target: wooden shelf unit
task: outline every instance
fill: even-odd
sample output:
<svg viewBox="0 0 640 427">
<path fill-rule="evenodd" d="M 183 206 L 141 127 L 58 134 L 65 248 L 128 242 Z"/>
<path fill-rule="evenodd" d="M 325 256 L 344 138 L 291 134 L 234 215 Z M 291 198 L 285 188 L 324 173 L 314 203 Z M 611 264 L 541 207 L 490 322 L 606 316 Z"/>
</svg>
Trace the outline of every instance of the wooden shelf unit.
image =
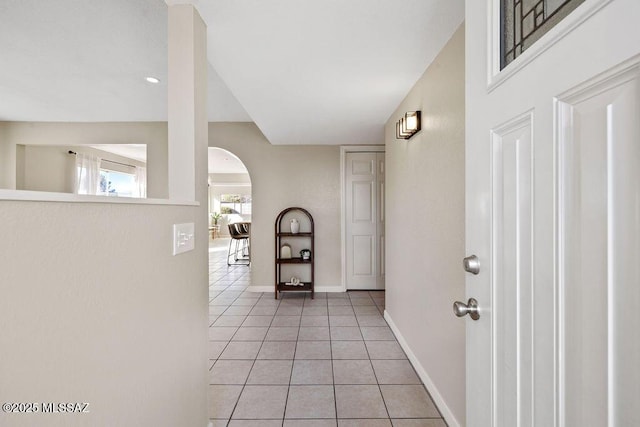
<svg viewBox="0 0 640 427">
<path fill-rule="evenodd" d="M 314 233 L 314 223 L 313 218 L 307 210 L 299 207 L 290 207 L 280 212 L 275 222 L 275 299 L 278 299 L 279 292 L 295 291 L 298 292 L 311 292 L 311 298 L 314 299 L 314 268 L 315 260 Z M 296 257 L 280 259 L 281 247 L 289 239 L 306 239 L 311 253 L 310 259 L 306 260 L 300 257 Z M 304 265 L 310 267 L 310 281 L 301 281 L 302 286 L 295 286 L 287 285 L 283 278 L 282 267 L 288 265 Z M 290 222 L 282 223 L 285 218 L 293 218 L 295 213 L 299 213 L 304 218 L 296 217 L 300 222 L 300 227 L 305 229 L 305 232 L 293 233 L 283 230 L 290 230 Z M 309 227 L 311 231 L 306 231 Z"/>
<path fill-rule="evenodd" d="M 308 264 L 312 263 L 311 259 L 307 260 L 305 260 L 299 257 L 295 258 L 287 259 L 276 259 L 276 263 L 281 264 Z"/>
</svg>

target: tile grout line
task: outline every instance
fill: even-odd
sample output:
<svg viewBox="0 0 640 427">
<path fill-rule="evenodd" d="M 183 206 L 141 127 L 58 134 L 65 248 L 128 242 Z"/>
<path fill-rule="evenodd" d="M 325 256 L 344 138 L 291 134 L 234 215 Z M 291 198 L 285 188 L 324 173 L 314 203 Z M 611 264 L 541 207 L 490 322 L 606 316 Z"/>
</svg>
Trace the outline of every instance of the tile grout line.
<svg viewBox="0 0 640 427">
<path fill-rule="evenodd" d="M 331 324 L 331 317 L 329 311 L 328 298 L 327 300 L 327 321 L 329 329 L 329 341 L 330 357 L 332 373 L 332 385 L 334 401 L 334 405 L 336 425 L 338 425 L 338 421 L 337 396 L 335 380 L 335 373 L 333 353 L 333 340 L 331 334 L 332 327 Z"/>
<path fill-rule="evenodd" d="M 294 369 L 295 365 L 295 358 L 297 351 L 297 347 L 298 339 L 300 331 L 300 327 L 301 319 L 298 325 L 298 335 L 296 339 L 296 344 L 294 347 L 294 353 L 292 357 L 291 370 L 289 377 L 289 383 L 287 389 L 287 393 L 285 399 L 285 406 L 284 406 L 282 423 L 283 427 L 286 419 L 286 413 L 289 402 L 289 398 L 291 389 L 291 383 Z M 282 302 L 282 299 L 279 304 L 279 306 Z M 283 295 L 283 299 L 284 297 L 286 295 Z M 276 313 L 277 316 L 277 310 Z M 302 311 L 301 314 L 302 316 Z M 275 319 L 275 314 L 274 317 Z"/>
<path fill-rule="evenodd" d="M 248 296 L 246 288 L 246 280 L 242 280 L 246 277 L 246 273 L 235 277 L 233 281 L 227 283 L 223 290 L 215 290 L 216 296 L 212 298 L 208 301 L 211 308 L 211 303 L 217 298 L 228 298 L 232 291 L 235 296 L 233 297 L 231 302 L 221 313 L 217 315 L 215 320 L 210 323 L 209 327 L 213 327 L 213 324 L 223 315 L 227 315 L 229 308 L 234 307 L 234 304 L 241 298 Z M 245 360 L 252 360 L 253 362 L 243 386 L 240 392 L 238 399 L 235 404 L 229 419 L 226 419 L 227 423 L 231 423 L 233 415 L 237 409 L 240 399 L 249 384 L 249 378 L 258 360 L 258 357 L 264 346 L 267 342 L 267 336 L 271 328 L 275 327 L 276 318 L 278 307 L 282 306 L 281 301 L 280 301 L 276 310 L 276 314 L 273 314 L 269 320 L 268 325 L 265 324 L 267 330 L 261 341 L 257 353 L 251 358 Z M 322 305 L 327 307 L 327 313 L 325 318 L 327 319 L 329 335 L 329 348 L 333 382 L 334 404 L 334 408 L 336 412 L 335 419 L 336 423 L 338 421 L 336 387 L 335 370 L 333 350 L 333 338 L 331 334 L 332 330 L 339 328 L 340 322 L 335 326 L 331 324 L 331 315 L 329 312 L 329 298 L 323 298 L 324 301 Z M 286 409 L 289 403 L 290 389 L 292 387 L 293 367 L 297 359 L 298 353 L 298 345 L 303 321 L 304 317 L 301 312 L 297 326 L 297 335 L 291 363 L 292 368 L 289 377 L 289 382 L 285 404 L 285 407 L 282 422 L 283 426 L 286 422 Z M 376 383 L 381 394 L 382 394 L 378 378 L 372 363 L 371 356 L 362 329 L 363 327 L 355 309 L 361 305 L 353 306 L 353 300 L 349 297 L 347 297 L 349 304 L 359 330 L 360 337 L 365 348 L 366 356 L 369 361 L 369 365 L 373 371 Z M 250 326 L 244 324 L 251 315 L 251 311 L 256 308 L 263 298 L 266 293 L 260 293 L 258 299 L 249 307 L 251 307 L 248 313 L 240 315 L 238 316 L 244 316 L 241 323 L 227 341 L 225 346 L 218 356 L 215 360 L 217 362 L 228 349 L 229 344 L 231 344 L 241 328 Z M 369 298 L 373 299 L 373 304 L 376 308 L 376 312 L 375 315 L 380 315 L 385 304 L 378 304 L 381 299 L 372 297 L 371 292 L 367 292 Z M 374 315 L 374 313 L 366 313 L 371 309 L 364 309 L 360 310 L 361 316 Z M 386 412 L 387 412 L 387 420 L 392 423 L 384 397 L 382 397 Z M 305 306 L 307 302 L 311 302 L 305 297 L 302 303 L 302 310 L 304 313 Z M 394 340 L 382 339 L 374 339 L 371 341 L 392 341 Z M 256 384 L 260 386 L 268 386 L 271 384 Z M 429 419 L 443 419 L 440 417 L 430 418 Z M 424 419 L 411 417 L 406 419 Z M 369 306 L 369 304 L 362 304 L 363 307 Z M 225 276 L 221 276 L 220 280 L 224 280 Z M 317 384 L 308 384 L 308 386 L 319 385 Z M 229 272 L 232 273 L 237 270 L 237 268 Z M 308 359 L 311 360 L 325 360 L 323 359 Z M 404 359 L 397 359 L 400 360 L 406 360 L 406 354 Z M 297 303 L 291 306 L 298 306 Z M 388 328 L 388 324 L 385 321 L 385 324 Z M 311 307 L 316 307 L 316 305 L 312 305 Z M 352 384 L 355 385 L 363 385 L 361 384 Z M 359 419 L 357 418 L 348 418 L 351 419 Z M 240 343 L 244 341 L 236 341 Z M 291 418 L 291 420 L 299 418 Z M 275 360 L 282 360 L 280 359 L 272 359 Z M 242 285 L 238 282 L 244 283 Z M 231 290 L 232 287 L 236 289 Z M 262 324 L 258 326 L 263 326 Z"/>
<path fill-rule="evenodd" d="M 227 422 L 227 425 L 230 424 L 232 419 L 233 419 L 233 415 L 235 412 L 249 380 L 249 378 L 254 367 L 257 359 L 257 355 L 256 353 L 256 358 L 253 359 L 253 362 L 245 380 L 237 400 L 235 404 Z M 260 347 L 264 344 L 264 340 L 266 339 L 266 334 L 265 332 L 265 337 L 263 337 L 262 343 Z M 257 302 L 251 307 L 253 308 Z M 239 326 L 238 331 L 240 328 Z M 231 341 L 230 339 L 229 344 Z"/>
<path fill-rule="evenodd" d="M 257 358 L 257 353 L 256 355 L 256 359 L 253 360 L 253 364 L 249 371 L 245 380 L 245 384 L 243 385 L 237 400 L 232 410 L 228 420 L 226 424 L 229 424 L 234 413 L 240 400 L 242 394 L 248 381 L 249 376 Z M 233 339 L 238 332 L 242 324 L 236 328 L 236 330 L 232 336 L 227 342 L 227 344 L 218 357 L 211 368 L 213 369 L 226 349 L 231 343 Z M 220 315 L 218 315 L 218 318 L 224 314 L 233 304 L 236 301 L 246 292 L 246 288 L 241 292 L 240 292 Z M 240 278 L 237 278 L 232 282 L 219 294 L 214 299 L 221 295 L 237 282 Z M 256 301 L 251 307 L 248 313 L 254 308 L 258 301 Z M 242 323 L 244 323 L 249 314 L 247 314 L 244 319 Z M 262 342 L 264 343 L 264 338 Z M 244 276 L 244 274 L 241 276 L 240 277 Z"/>
<path fill-rule="evenodd" d="M 377 387 L 384 406 L 387 414 L 387 418 L 392 426 L 393 425 L 386 401 L 383 394 L 379 381 L 371 360 L 371 356 L 365 340 L 361 330 L 360 323 L 356 315 L 356 321 L 360 330 L 361 334 L 363 338 L 363 342 L 368 359 L 375 378 Z"/>
</svg>

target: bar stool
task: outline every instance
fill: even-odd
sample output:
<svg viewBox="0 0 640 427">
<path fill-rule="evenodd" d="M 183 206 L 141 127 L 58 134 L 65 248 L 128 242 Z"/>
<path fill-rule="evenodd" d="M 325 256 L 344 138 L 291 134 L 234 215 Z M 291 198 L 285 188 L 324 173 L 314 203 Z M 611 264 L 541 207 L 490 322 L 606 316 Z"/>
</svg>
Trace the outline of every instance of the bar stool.
<svg viewBox="0 0 640 427">
<path fill-rule="evenodd" d="M 237 222 L 239 223 L 228 224 L 229 231 L 231 239 L 230 241 L 227 262 L 228 266 L 235 265 L 250 265 L 250 231 L 251 223 L 247 222 Z M 230 261 L 233 256 L 233 262 Z M 232 245 L 235 248 L 232 250 Z"/>
</svg>

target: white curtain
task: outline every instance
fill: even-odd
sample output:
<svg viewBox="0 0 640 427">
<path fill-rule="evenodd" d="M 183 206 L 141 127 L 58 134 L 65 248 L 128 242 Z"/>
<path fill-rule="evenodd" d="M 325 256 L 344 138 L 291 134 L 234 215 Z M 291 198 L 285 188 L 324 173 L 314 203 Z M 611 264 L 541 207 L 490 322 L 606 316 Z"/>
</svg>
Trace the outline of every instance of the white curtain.
<svg viewBox="0 0 640 427">
<path fill-rule="evenodd" d="M 147 198 L 146 183 L 146 172 L 147 168 L 138 166 L 135 169 L 135 183 L 134 190 L 132 196 L 139 198 Z"/>
<path fill-rule="evenodd" d="M 77 153 L 76 158 L 76 168 L 75 193 L 80 194 L 97 195 L 99 191 L 100 175 L 100 167 L 101 159 L 95 156 L 87 154 Z"/>
</svg>

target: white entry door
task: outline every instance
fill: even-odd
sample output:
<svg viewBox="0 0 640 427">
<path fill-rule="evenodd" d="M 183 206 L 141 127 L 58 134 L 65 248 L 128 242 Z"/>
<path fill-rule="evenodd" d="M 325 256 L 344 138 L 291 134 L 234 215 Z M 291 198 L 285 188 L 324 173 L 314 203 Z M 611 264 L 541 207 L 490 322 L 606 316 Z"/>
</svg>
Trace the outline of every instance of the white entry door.
<svg viewBox="0 0 640 427">
<path fill-rule="evenodd" d="M 346 289 L 368 290 L 384 289 L 384 153 L 374 152 L 347 152 L 345 158 L 345 251 L 346 273 Z"/>
<path fill-rule="evenodd" d="M 477 299 L 480 319 L 465 318 L 467 330 L 467 427 L 505 426 L 574 427 L 582 426 L 613 427 L 640 426 L 640 188 L 640 0 L 587 0 L 501 71 L 499 66 L 500 0 L 466 0 L 466 251 L 479 257 L 479 274 L 467 274 L 465 297 Z M 520 2 L 516 8 L 562 2 Z"/>
</svg>

